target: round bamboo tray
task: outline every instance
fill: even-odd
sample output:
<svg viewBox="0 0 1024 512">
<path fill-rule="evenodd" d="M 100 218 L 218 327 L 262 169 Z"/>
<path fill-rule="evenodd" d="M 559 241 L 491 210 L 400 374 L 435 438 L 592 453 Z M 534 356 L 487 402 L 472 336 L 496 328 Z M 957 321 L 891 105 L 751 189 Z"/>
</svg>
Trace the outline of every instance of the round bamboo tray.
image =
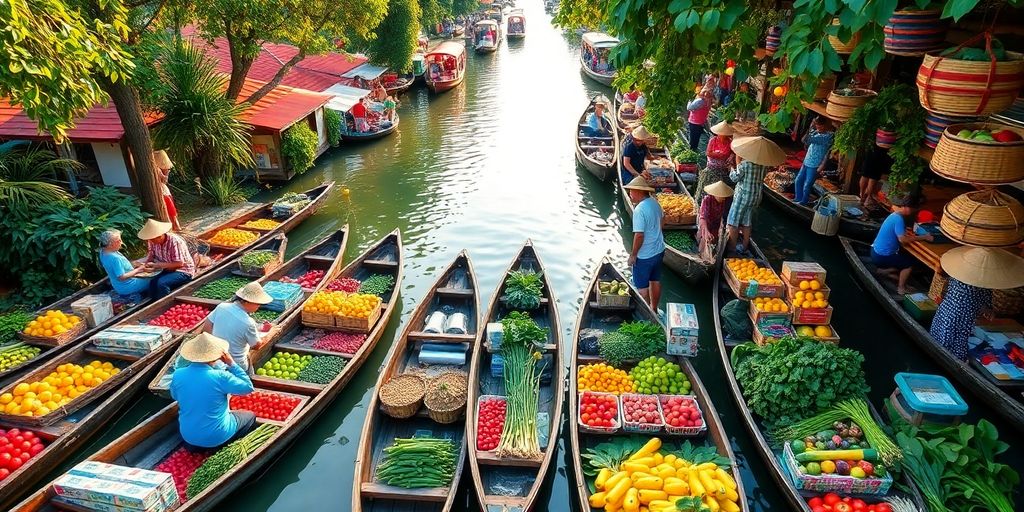
<svg viewBox="0 0 1024 512">
<path fill-rule="evenodd" d="M 947 29 L 947 23 L 941 19 L 941 10 L 896 10 L 883 28 L 884 36 L 883 47 L 887 53 L 908 56 L 917 56 L 929 51 L 942 47 L 945 41 Z"/>
<path fill-rule="evenodd" d="M 414 416 L 418 411 L 423 402 L 425 387 L 424 380 L 419 376 L 411 374 L 401 374 L 391 379 L 383 385 L 380 391 L 380 407 L 383 412 L 389 416 L 398 419 L 405 419 Z M 403 384 L 411 386 L 418 386 L 418 392 L 415 400 L 407 403 L 393 404 L 386 403 L 383 398 L 386 388 L 393 385 L 396 386 Z"/>
<path fill-rule="evenodd" d="M 1024 54 L 1007 51 L 1006 55 L 1008 60 L 996 62 L 984 61 L 968 61 L 939 56 L 933 53 L 926 54 L 919 69 L 916 80 L 921 105 L 927 110 L 949 115 L 970 116 L 988 115 L 1000 112 L 1012 106 L 1024 82 Z"/>
<path fill-rule="evenodd" d="M 847 96 L 836 94 L 837 91 L 830 92 L 828 96 L 828 101 L 826 105 L 826 114 L 831 118 L 844 121 L 850 118 L 855 110 L 872 100 L 877 94 L 876 92 L 868 89 L 851 89 L 860 93 L 856 96 Z"/>
<path fill-rule="evenodd" d="M 931 169 L 939 175 L 955 181 L 977 184 L 994 185 L 1014 183 L 1024 178 L 1024 129 L 993 123 L 966 123 L 948 125 L 943 132 L 930 163 Z M 1008 130 L 1017 134 L 1022 140 L 1014 142 L 989 142 L 962 138 L 955 135 L 962 130 L 978 130 L 981 129 L 992 131 Z"/>
<path fill-rule="evenodd" d="M 827 99 L 835 86 L 836 78 L 833 74 L 824 78 L 822 78 L 814 92 L 813 99 L 817 101 L 822 101 Z"/>
<path fill-rule="evenodd" d="M 466 407 L 466 401 L 468 397 L 467 380 L 464 375 L 454 372 L 446 372 L 433 379 L 428 384 L 424 401 L 429 417 L 440 424 L 450 424 L 455 422 L 461 417 Z M 447 385 L 455 388 L 453 394 L 457 399 L 461 398 L 455 407 L 445 407 L 438 404 L 432 404 L 431 395 L 440 385 Z"/>
<path fill-rule="evenodd" d="M 1016 245 L 1024 239 L 1024 230 L 1022 224 L 1024 220 L 1024 206 L 1013 198 L 994 189 L 969 192 L 958 196 L 945 205 L 939 227 L 946 236 L 965 245 L 984 247 L 1004 247 Z"/>
<path fill-rule="evenodd" d="M 996 314 L 1002 317 L 1018 317 L 1024 310 L 1024 288 L 1012 288 L 1014 289 L 998 290 L 992 290 L 992 307 Z"/>
<path fill-rule="evenodd" d="M 860 32 L 852 34 L 849 40 L 844 42 L 836 36 L 829 35 L 828 38 L 829 42 L 838 54 L 851 54 L 860 41 Z M 834 18 L 832 22 L 832 26 L 840 26 L 841 22 L 838 18 Z"/>
</svg>

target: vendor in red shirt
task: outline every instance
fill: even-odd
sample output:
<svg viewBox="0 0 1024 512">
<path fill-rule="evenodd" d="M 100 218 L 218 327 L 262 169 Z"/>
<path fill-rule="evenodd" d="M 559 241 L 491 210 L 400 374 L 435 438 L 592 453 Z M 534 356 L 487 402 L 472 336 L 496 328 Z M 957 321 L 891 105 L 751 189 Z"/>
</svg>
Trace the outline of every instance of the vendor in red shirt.
<svg viewBox="0 0 1024 512">
<path fill-rule="evenodd" d="M 367 109 L 364 104 L 365 98 L 360 98 L 358 102 L 351 108 L 350 113 L 354 120 L 355 128 L 356 132 L 365 132 L 369 131 L 369 128 L 366 116 L 367 116 Z"/>
</svg>

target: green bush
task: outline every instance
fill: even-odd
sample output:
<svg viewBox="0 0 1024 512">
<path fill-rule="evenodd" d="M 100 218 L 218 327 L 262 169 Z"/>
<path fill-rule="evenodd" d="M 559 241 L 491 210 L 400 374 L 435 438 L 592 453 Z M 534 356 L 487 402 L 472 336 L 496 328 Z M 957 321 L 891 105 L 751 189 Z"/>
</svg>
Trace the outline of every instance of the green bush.
<svg viewBox="0 0 1024 512">
<path fill-rule="evenodd" d="M 288 168 L 297 173 L 301 174 L 313 166 L 318 144 L 317 134 L 304 122 L 299 122 L 286 130 L 283 135 L 281 151 Z"/>
<path fill-rule="evenodd" d="M 209 203 L 216 206 L 223 206 L 240 203 L 248 199 L 249 195 L 249 190 L 239 181 L 234 179 L 233 172 L 228 172 L 218 176 L 210 178 L 202 188 L 204 193 L 207 194 L 205 199 Z"/>
<path fill-rule="evenodd" d="M 337 111 L 327 108 L 325 111 L 325 122 L 328 142 L 333 146 L 338 146 L 341 136 L 342 115 Z"/>
</svg>

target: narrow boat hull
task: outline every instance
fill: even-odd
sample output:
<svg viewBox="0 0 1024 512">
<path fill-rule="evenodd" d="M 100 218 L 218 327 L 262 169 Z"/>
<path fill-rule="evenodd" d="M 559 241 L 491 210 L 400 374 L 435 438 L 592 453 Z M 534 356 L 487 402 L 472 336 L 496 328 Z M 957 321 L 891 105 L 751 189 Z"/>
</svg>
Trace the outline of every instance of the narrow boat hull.
<svg viewBox="0 0 1024 512">
<path fill-rule="evenodd" d="M 354 142 L 362 142 L 380 139 L 395 132 L 398 128 L 400 119 L 396 113 L 393 123 L 390 127 L 374 132 L 361 133 L 349 132 L 341 132 L 341 138 L 343 141 Z"/>
<path fill-rule="evenodd" d="M 426 85 L 431 92 L 436 94 L 448 91 L 460 85 L 464 79 L 464 75 L 463 75 L 451 80 L 437 81 L 432 81 L 427 78 Z"/>
<path fill-rule="evenodd" d="M 809 207 L 797 204 L 766 184 L 763 195 L 772 203 L 796 219 L 805 220 L 809 228 L 815 212 Z M 880 228 L 880 223 L 840 217 L 839 234 L 862 241 L 872 241 Z"/>
<path fill-rule="evenodd" d="M 595 95 L 581 116 L 575 128 L 575 152 L 577 160 L 585 169 L 601 181 L 610 181 L 615 179 L 614 174 L 617 168 L 617 162 L 620 157 L 620 153 L 618 133 L 613 130 L 611 133 L 610 148 L 613 156 L 611 161 L 606 163 L 592 158 L 588 155 L 583 146 L 583 139 L 593 140 L 590 138 L 581 136 L 580 131 L 590 113 L 594 111 L 594 105 L 599 102 L 604 103 L 607 112 L 611 112 L 613 108 L 612 103 L 602 95 Z"/>
<path fill-rule="evenodd" d="M 580 66 L 583 73 L 592 80 L 604 86 L 611 87 L 618 73 L 609 75 L 596 72 L 590 69 L 581 57 L 580 62 Z"/>
</svg>

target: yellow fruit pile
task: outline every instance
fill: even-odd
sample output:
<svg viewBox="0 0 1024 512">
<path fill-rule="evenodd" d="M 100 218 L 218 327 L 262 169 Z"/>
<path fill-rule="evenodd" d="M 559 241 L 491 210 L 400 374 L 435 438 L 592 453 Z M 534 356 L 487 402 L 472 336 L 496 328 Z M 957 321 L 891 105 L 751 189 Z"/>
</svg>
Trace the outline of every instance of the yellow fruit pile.
<svg viewBox="0 0 1024 512">
<path fill-rule="evenodd" d="M 213 237 L 208 240 L 209 243 L 228 247 L 241 247 L 258 239 L 259 235 L 255 232 L 232 228 L 227 228 L 217 232 Z"/>
<path fill-rule="evenodd" d="M 665 216 L 670 217 L 691 216 L 695 215 L 695 207 L 694 200 L 689 196 L 682 194 L 657 194 L 657 201 L 662 208 Z"/>
<path fill-rule="evenodd" d="M 768 298 L 758 297 L 753 300 L 755 308 L 759 311 L 765 312 L 784 313 L 789 312 L 789 307 L 787 303 L 781 299 L 777 298 Z"/>
<path fill-rule="evenodd" d="M 349 318 L 368 318 L 381 306 L 382 300 L 378 295 L 354 293 L 345 296 L 340 305 L 341 307 L 339 311 L 335 313 L 336 315 Z"/>
<path fill-rule="evenodd" d="M 314 313 L 330 314 L 334 314 L 341 310 L 341 305 L 347 293 L 340 291 L 321 291 L 314 294 L 303 306 L 303 311 Z"/>
<path fill-rule="evenodd" d="M 823 308 L 828 307 L 828 302 L 825 297 L 824 293 L 819 291 L 815 292 L 809 291 L 798 291 L 794 293 L 793 300 L 794 307 L 799 307 L 804 309 L 813 308 Z"/>
<path fill-rule="evenodd" d="M 33 336 L 55 337 L 60 335 L 75 327 L 81 322 L 81 318 L 73 314 L 69 315 L 59 310 L 50 310 L 41 315 L 37 316 L 35 320 L 30 321 L 23 330 L 24 333 Z"/>
<path fill-rule="evenodd" d="M 265 230 L 271 230 L 275 228 L 281 224 L 280 222 L 269 219 L 256 219 L 254 220 L 250 220 L 240 226 L 242 228 L 247 228 Z"/>
<path fill-rule="evenodd" d="M 43 416 L 64 405 L 90 389 L 96 387 L 121 371 L 111 363 L 95 360 L 84 366 L 68 363 L 60 365 L 46 377 L 39 381 L 18 383 L 11 391 L 0 395 L 0 404 L 5 414 L 25 416 Z"/>
<path fill-rule="evenodd" d="M 728 268 L 735 275 L 738 280 L 743 281 L 756 280 L 759 284 L 770 285 L 778 285 L 782 283 L 780 279 L 770 267 L 759 267 L 753 259 L 743 258 L 730 258 L 725 260 Z"/>
<path fill-rule="evenodd" d="M 816 279 L 811 280 L 803 280 L 798 283 L 799 289 L 804 291 L 808 290 L 815 291 L 822 289 L 822 284 Z"/>
<path fill-rule="evenodd" d="M 829 326 L 820 325 L 816 326 L 802 325 L 796 327 L 796 333 L 801 336 L 824 338 L 832 337 L 833 335 L 832 331 Z"/>
<path fill-rule="evenodd" d="M 622 393 L 630 393 L 636 391 L 633 379 L 625 370 L 617 369 L 604 363 L 597 363 L 583 366 L 578 369 L 577 385 L 579 391 L 586 391 L 605 392 L 618 395 Z"/>
<path fill-rule="evenodd" d="M 655 437 L 651 439 L 625 462 L 621 463 L 616 471 L 610 468 L 601 468 L 595 482 L 596 492 L 590 496 L 589 503 L 592 508 L 603 509 L 608 512 L 638 512 L 645 510 L 652 512 L 673 512 L 677 510 L 676 501 L 684 497 L 698 497 L 710 511 L 739 512 L 737 485 L 731 474 L 726 470 L 710 462 L 695 465 L 671 453 L 665 454 L 660 453 L 661 440 Z"/>
</svg>

